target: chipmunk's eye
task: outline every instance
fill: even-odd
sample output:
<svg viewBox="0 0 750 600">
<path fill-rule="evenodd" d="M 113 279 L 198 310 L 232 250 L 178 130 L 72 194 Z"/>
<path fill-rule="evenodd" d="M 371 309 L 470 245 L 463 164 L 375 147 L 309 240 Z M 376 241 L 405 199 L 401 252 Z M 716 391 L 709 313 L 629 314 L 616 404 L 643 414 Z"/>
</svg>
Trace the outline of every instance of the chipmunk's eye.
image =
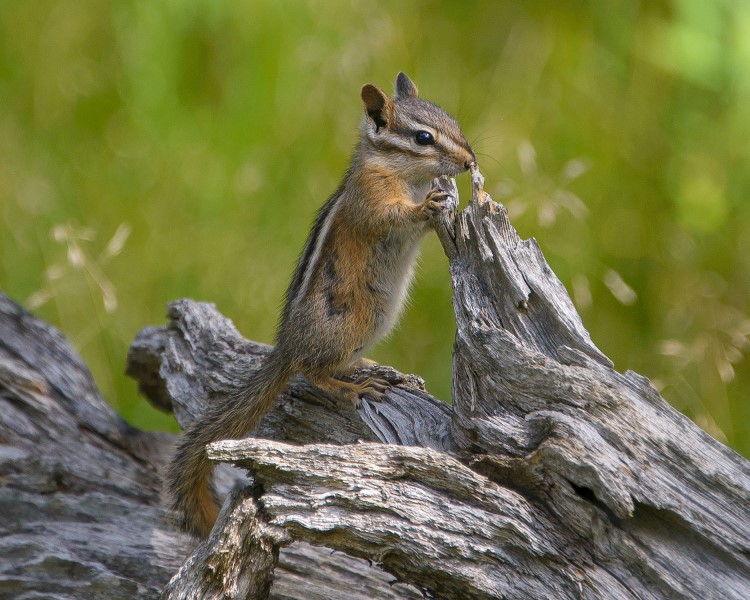
<svg viewBox="0 0 750 600">
<path fill-rule="evenodd" d="M 421 130 L 415 133 L 415 140 L 417 144 L 422 145 L 435 145 L 435 140 L 433 136 L 429 131 Z"/>
</svg>

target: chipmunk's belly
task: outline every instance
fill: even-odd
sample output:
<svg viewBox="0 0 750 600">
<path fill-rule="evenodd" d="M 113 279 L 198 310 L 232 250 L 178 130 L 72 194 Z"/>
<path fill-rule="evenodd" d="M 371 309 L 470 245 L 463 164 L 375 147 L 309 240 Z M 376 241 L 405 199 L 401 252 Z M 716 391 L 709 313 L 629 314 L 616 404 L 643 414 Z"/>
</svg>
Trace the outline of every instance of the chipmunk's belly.
<svg viewBox="0 0 750 600">
<path fill-rule="evenodd" d="M 369 291 L 372 295 L 374 312 L 374 328 L 370 342 L 373 343 L 389 334 L 397 322 L 407 299 L 410 286 L 414 275 L 416 260 L 418 255 L 421 236 L 415 236 L 410 238 L 397 240 L 389 239 L 384 240 L 376 252 L 374 275 Z M 391 244 L 400 246 L 396 252 Z"/>
<path fill-rule="evenodd" d="M 361 243 L 339 243 L 320 264 L 312 281 L 311 291 L 292 306 L 289 318 L 283 323 L 279 338 L 286 340 L 292 354 L 305 348 L 305 354 L 296 357 L 300 364 L 312 369 L 317 365 L 346 365 L 362 356 L 371 345 L 388 334 L 396 323 L 406 300 L 422 235 L 415 231 L 411 236 L 392 234 L 376 243 L 366 240 Z"/>
</svg>

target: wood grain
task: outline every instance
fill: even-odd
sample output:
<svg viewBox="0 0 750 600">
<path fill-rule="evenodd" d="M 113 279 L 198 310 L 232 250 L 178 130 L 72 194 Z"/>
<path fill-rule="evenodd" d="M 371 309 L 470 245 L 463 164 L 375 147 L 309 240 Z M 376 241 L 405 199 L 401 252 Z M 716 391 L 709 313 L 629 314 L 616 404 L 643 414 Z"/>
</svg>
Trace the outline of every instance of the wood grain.
<svg viewBox="0 0 750 600">
<path fill-rule="evenodd" d="M 86 368 L 58 332 L 0 295 L 0 596 L 20 598 L 214 598 L 453 598 L 750 598 L 750 464 L 671 408 L 643 376 L 618 372 L 590 339 L 562 284 L 547 265 L 535 240 L 522 240 L 510 224 L 505 209 L 486 195 L 480 172 L 472 172 L 473 200 L 460 212 L 454 182 L 437 181 L 455 200 L 433 223 L 450 262 L 457 332 L 453 351 L 453 406 L 429 395 L 421 379 L 383 366 L 370 369 L 393 384 L 381 402 L 364 401 L 357 412 L 348 402 L 319 391 L 300 378 L 293 381 L 252 438 L 211 444 L 211 458 L 236 465 L 254 476 L 249 483 L 237 469 L 218 469 L 228 498 L 212 537 L 200 544 L 174 530 L 159 501 L 159 472 L 168 456 L 172 436 L 136 431 L 116 416 L 101 398 Z M 182 299 L 169 305 L 168 325 L 143 329 L 131 346 L 127 370 L 153 404 L 174 413 L 184 427 L 212 401 L 240 387 L 242 373 L 257 366 L 268 347 L 247 342 L 213 306 Z"/>
</svg>

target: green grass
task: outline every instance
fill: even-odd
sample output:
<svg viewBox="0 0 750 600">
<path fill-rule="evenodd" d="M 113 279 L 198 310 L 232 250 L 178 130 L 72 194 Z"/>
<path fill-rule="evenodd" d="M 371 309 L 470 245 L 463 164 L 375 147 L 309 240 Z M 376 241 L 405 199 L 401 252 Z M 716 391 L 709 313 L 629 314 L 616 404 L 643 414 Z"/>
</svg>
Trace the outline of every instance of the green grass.
<svg viewBox="0 0 750 600">
<path fill-rule="evenodd" d="M 426 96 L 456 115 L 477 151 L 490 193 L 508 205 L 520 234 L 537 238 L 553 268 L 571 292 L 593 339 L 621 370 L 632 369 L 652 378 L 671 402 L 714 435 L 750 457 L 750 411 L 747 400 L 750 275 L 750 75 L 750 3 L 729 1 L 595 2 L 279 2 L 41 0 L 0 3 L 0 286 L 64 331 L 91 368 L 104 394 L 129 421 L 143 428 L 174 428 L 173 420 L 149 408 L 123 374 L 127 346 L 142 326 L 163 323 L 166 303 L 181 296 L 214 302 L 250 338 L 270 343 L 280 300 L 316 209 L 334 189 L 347 164 L 361 112 L 358 88 L 367 81 L 389 87 L 399 69 L 408 72 Z M 453 322 L 446 260 L 434 238 L 426 242 L 412 301 L 396 333 L 372 353 L 375 359 L 424 376 L 432 393 L 449 400 Z"/>
</svg>

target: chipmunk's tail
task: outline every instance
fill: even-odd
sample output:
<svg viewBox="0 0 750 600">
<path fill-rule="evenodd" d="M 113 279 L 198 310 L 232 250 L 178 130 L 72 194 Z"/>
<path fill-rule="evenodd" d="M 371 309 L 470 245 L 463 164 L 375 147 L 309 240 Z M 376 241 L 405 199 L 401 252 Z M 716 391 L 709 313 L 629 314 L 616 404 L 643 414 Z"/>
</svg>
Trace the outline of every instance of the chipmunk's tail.
<svg viewBox="0 0 750 600">
<path fill-rule="evenodd" d="M 171 508 L 175 510 L 182 528 L 203 537 L 208 536 L 218 516 L 219 506 L 211 478 L 214 466 L 206 455 L 206 445 L 219 440 L 239 438 L 251 432 L 270 409 L 275 399 L 283 389 L 292 372 L 291 368 L 272 353 L 240 393 L 208 408 L 205 414 L 188 429 L 180 443 L 167 471 L 166 486 L 171 502 Z"/>
</svg>

